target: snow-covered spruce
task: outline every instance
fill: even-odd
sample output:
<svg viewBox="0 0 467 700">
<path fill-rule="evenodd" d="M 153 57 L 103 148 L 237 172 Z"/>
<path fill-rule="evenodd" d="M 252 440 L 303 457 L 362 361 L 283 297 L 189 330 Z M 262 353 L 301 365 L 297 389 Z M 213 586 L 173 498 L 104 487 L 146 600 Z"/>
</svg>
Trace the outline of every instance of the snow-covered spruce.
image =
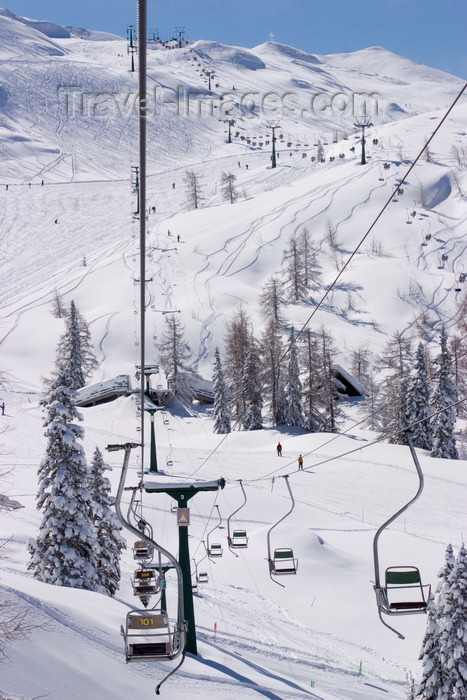
<svg viewBox="0 0 467 700">
<path fill-rule="evenodd" d="M 30 541 L 28 546 L 31 556 L 29 568 L 40 581 L 53 584 L 93 590 L 98 588 L 96 549 L 96 534 L 91 515 L 91 496 L 87 486 L 89 474 L 83 448 L 79 441 L 83 438 L 84 430 L 75 423 L 82 418 L 75 407 L 75 395 L 73 376 L 67 369 L 61 369 L 43 403 L 46 407 L 45 434 L 48 440 L 45 457 L 42 461 L 38 471 L 39 487 L 37 497 L 37 507 L 42 510 L 43 516 L 37 539 Z"/>
</svg>

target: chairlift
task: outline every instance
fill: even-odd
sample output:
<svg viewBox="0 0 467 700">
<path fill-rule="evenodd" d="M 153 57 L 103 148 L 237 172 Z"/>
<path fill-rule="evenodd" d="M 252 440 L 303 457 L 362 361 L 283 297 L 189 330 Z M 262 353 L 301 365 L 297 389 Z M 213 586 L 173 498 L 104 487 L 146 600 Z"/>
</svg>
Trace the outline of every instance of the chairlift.
<svg viewBox="0 0 467 700">
<path fill-rule="evenodd" d="M 428 584 L 423 585 L 418 567 L 412 566 L 390 566 L 385 569 L 384 586 L 380 579 L 378 544 L 379 538 L 384 529 L 388 526 L 417 500 L 423 490 L 424 478 L 415 450 L 409 437 L 408 442 L 419 480 L 419 486 L 415 495 L 391 517 L 381 525 L 374 537 L 373 547 L 375 574 L 375 581 L 374 588 L 376 596 L 379 617 L 382 623 L 402 639 L 405 637 L 383 619 L 382 614 L 391 615 L 400 615 L 426 613 L 432 587 Z"/>
<path fill-rule="evenodd" d="M 134 543 L 133 548 L 133 556 L 135 560 L 142 561 L 147 561 L 152 559 L 154 551 L 154 548 L 151 544 L 144 540 L 139 540 Z"/>
<path fill-rule="evenodd" d="M 132 581 L 134 595 L 138 596 L 145 607 L 147 607 L 150 597 L 155 594 L 160 590 L 161 584 L 160 576 L 156 576 L 156 572 L 154 568 L 145 568 L 143 567 L 136 570 Z"/>
<path fill-rule="evenodd" d="M 127 613 L 125 627 L 121 626 L 121 633 L 124 638 L 125 646 L 125 656 L 127 662 L 172 659 L 179 655 L 181 650 L 183 633 L 176 626 L 172 627 L 166 612 L 160 609 L 154 610 L 132 610 Z"/>
<path fill-rule="evenodd" d="M 219 543 L 210 543 L 210 534 L 220 526 L 222 522 L 222 518 L 220 512 L 219 507 L 216 503 L 215 507 L 217 508 L 219 518 L 219 522 L 207 535 L 207 547 L 206 547 L 209 558 L 218 558 L 222 557 L 223 553 L 222 545 Z"/>
<path fill-rule="evenodd" d="M 159 553 L 159 559 L 163 554 L 173 566 L 177 579 L 177 613 L 176 620 L 171 625 L 166 611 L 161 609 L 143 610 L 131 610 L 126 616 L 125 627 L 121 626 L 121 632 L 124 638 L 125 646 L 125 657 L 127 662 L 139 660 L 171 660 L 181 656 L 175 667 L 171 669 L 157 685 L 155 691 L 159 695 L 161 685 L 174 673 L 178 670 L 184 661 L 186 649 L 187 624 L 184 618 L 183 574 L 180 565 L 175 557 L 169 552 L 163 548 L 148 534 L 147 524 L 141 519 L 141 530 L 133 525 L 128 518 L 124 517 L 121 506 L 131 449 L 140 445 L 133 443 L 127 443 L 123 445 L 112 445 L 107 447 L 110 451 L 123 449 L 125 454 L 118 488 L 115 500 L 115 507 L 118 518 L 125 527 Z M 135 499 L 136 488 L 134 487 L 130 505 L 131 510 Z"/>
<path fill-rule="evenodd" d="M 202 584 L 207 584 L 209 581 L 209 577 L 207 572 L 206 571 L 202 571 L 198 572 L 198 565 L 194 559 L 193 558 L 193 562 L 195 567 L 195 581 L 196 585 L 199 584 L 204 585 Z M 199 563 L 201 563 L 206 558 L 207 554 L 205 554 L 205 556 L 201 559 Z"/>
<path fill-rule="evenodd" d="M 238 548 L 246 548 L 248 545 L 248 539 L 246 531 L 242 529 L 236 529 L 231 532 L 230 527 L 230 522 L 233 516 L 237 514 L 245 505 L 247 501 L 246 493 L 241 479 L 239 482 L 244 498 L 243 502 L 229 517 L 227 521 L 227 535 L 228 545 L 231 551 Z"/>
<path fill-rule="evenodd" d="M 269 570 L 271 579 L 280 586 L 286 587 L 274 579 L 273 575 L 297 574 L 298 561 L 294 556 L 292 548 L 276 548 L 272 554 L 271 548 L 270 536 L 273 529 L 287 517 L 293 510 L 295 505 L 295 501 L 290 487 L 288 474 L 284 476 L 291 500 L 291 506 L 287 513 L 283 516 L 274 524 L 270 528 L 267 535 L 268 558 Z"/>
</svg>

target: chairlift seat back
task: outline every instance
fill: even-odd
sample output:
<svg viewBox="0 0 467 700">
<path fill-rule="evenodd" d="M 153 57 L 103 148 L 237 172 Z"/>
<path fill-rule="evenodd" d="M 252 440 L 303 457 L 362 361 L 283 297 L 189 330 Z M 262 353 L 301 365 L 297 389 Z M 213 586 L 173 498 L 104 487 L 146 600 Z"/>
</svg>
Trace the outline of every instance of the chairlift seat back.
<svg viewBox="0 0 467 700">
<path fill-rule="evenodd" d="M 167 614 L 163 612 L 157 612 L 159 613 L 148 611 L 150 612 L 129 612 L 127 618 L 127 628 L 133 630 L 148 631 L 152 629 L 161 629 L 170 627 Z"/>
<path fill-rule="evenodd" d="M 288 548 L 278 548 L 274 550 L 273 560 L 271 563 L 271 572 L 277 574 L 281 574 L 296 573 L 297 567 L 297 560 L 295 560 L 292 549 Z"/>
<path fill-rule="evenodd" d="M 221 543 L 214 543 L 210 545 L 210 555 L 213 556 L 222 556 L 223 552 Z"/>
<path fill-rule="evenodd" d="M 231 547 L 247 547 L 248 541 L 247 534 L 245 530 L 233 530 L 232 537 L 230 543 Z"/>
<path fill-rule="evenodd" d="M 425 612 L 426 610 L 431 586 L 422 584 L 420 573 L 417 567 L 405 566 L 407 567 L 389 567 L 386 571 L 385 577 L 386 583 L 386 595 L 388 612 L 398 613 Z M 427 594 L 424 593 L 426 588 Z"/>
</svg>

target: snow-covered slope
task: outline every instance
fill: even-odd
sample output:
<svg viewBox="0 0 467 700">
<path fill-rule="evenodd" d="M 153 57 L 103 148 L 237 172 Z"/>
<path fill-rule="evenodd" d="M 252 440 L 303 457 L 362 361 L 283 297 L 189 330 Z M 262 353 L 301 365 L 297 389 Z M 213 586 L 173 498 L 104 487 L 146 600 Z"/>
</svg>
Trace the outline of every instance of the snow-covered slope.
<svg viewBox="0 0 467 700">
<path fill-rule="evenodd" d="M 164 672 L 163 664 L 124 665 L 119 628 L 133 599 L 129 578 L 135 567 L 129 551 L 124 555 L 122 588 L 114 601 L 88 592 L 52 588 L 33 580 L 27 572 L 26 539 L 36 535 L 41 516 L 35 509 L 36 471 L 45 449 L 41 411 L 42 377 L 50 374 L 63 322 L 50 314 L 55 291 L 76 305 L 89 323 L 99 363 L 94 382 L 134 372 L 139 359 L 139 259 L 130 166 L 137 165 L 136 74 L 130 74 L 125 42 L 50 37 L 10 15 L 0 15 L 1 48 L 0 199 L 2 302 L 0 306 L 1 367 L 10 382 L 0 393 L 6 405 L 1 462 L 9 473 L 1 489 L 25 507 L 0 518 L 5 546 L 0 564 L 0 589 L 48 625 L 10 646 L 0 674 L 0 697 L 125 700 L 134 694 L 149 699 Z M 210 379 L 214 348 L 223 344 L 226 321 L 240 303 L 246 306 L 259 335 L 261 328 L 257 299 L 262 285 L 279 267 L 289 238 L 306 225 L 317 243 L 325 290 L 370 226 L 460 88 L 459 80 L 376 47 L 352 54 L 316 57 L 276 43 L 247 49 L 202 41 L 180 50 L 149 49 L 148 74 L 156 109 L 148 118 L 149 150 L 148 213 L 147 359 L 155 363 L 164 310 L 179 310 L 196 367 Z M 237 480 L 244 481 L 249 499 L 238 523 L 248 529 L 250 547 L 237 558 L 228 551 L 216 564 L 208 563 L 210 582 L 195 599 L 200 652 L 162 690 L 166 697 L 254 698 L 403 699 L 406 677 L 419 669 L 417 658 L 425 624 L 423 616 L 402 621 L 403 643 L 379 624 L 373 590 L 372 539 L 377 526 L 416 491 L 416 476 L 406 447 L 367 444 L 376 436 L 352 427 L 346 437 L 304 434 L 300 431 L 233 433 L 219 445 L 209 409 L 184 412 L 173 405 L 168 425 L 156 414 L 157 450 L 165 479 L 228 479 L 218 500 L 224 523 L 219 535 L 225 542 L 225 518 L 242 502 Z M 456 281 L 465 268 L 466 174 L 455 162 L 451 148 L 467 149 L 465 97 L 430 146 L 430 162 L 422 158 L 312 322 L 330 327 L 340 346 L 339 363 L 347 369 L 349 352 L 362 343 L 377 351 L 395 329 L 409 334 L 423 311 L 430 315 L 429 338 L 435 341 L 441 322 L 452 328 L 463 292 L 455 293 Z M 465 463 L 435 460 L 420 454 L 427 481 L 423 496 L 384 537 L 384 565 L 417 563 L 425 580 L 435 583 L 447 542 L 459 546 L 465 526 Z M 133 398 L 121 398 L 109 405 L 83 409 L 86 454 L 111 443 L 139 440 L 138 425 Z M 294 472 L 298 453 L 306 455 L 305 472 L 291 476 L 297 507 L 276 533 L 278 546 L 292 546 L 300 562 L 297 576 L 286 577 L 284 590 L 271 581 L 265 559 L 267 529 L 288 510 L 289 500 L 281 474 Z M 164 546 L 176 552 L 176 527 L 168 499 L 148 495 L 144 508 Z M 212 526 L 213 494 L 193 498 L 190 549 L 197 562 L 203 555 L 203 540 Z M 362 167 L 351 104 L 368 101 L 374 126 L 367 131 L 368 164 Z M 194 170 L 201 178 L 205 206 L 195 212 L 186 210 L 185 171 Z M 220 183 L 223 172 L 234 172 L 241 197 L 234 205 L 224 203 Z M 278 168 L 270 169 L 269 119 L 278 119 Z M 298 328 L 307 320 L 314 306 L 288 306 L 287 316 Z M 313 161 L 320 140 L 325 150 L 325 163 Z M 331 221 L 337 242 L 331 247 L 325 233 Z M 273 449 L 279 437 L 285 450 L 281 461 Z M 228 144 L 225 119 L 236 119 Z M 136 456 L 129 477 L 138 480 Z M 114 458 L 113 486 L 121 463 Z M 210 93 L 205 70 L 214 72 Z M 325 462 L 356 448 L 350 456 Z M 449 258 L 440 270 L 441 255 Z"/>
</svg>

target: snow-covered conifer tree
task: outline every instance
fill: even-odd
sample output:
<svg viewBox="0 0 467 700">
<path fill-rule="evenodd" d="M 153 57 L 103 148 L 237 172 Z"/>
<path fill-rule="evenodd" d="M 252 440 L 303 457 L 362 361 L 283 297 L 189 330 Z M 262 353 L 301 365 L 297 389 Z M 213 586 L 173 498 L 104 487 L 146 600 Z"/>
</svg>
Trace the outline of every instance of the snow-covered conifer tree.
<svg viewBox="0 0 467 700">
<path fill-rule="evenodd" d="M 449 459 L 459 459 L 454 435 L 455 421 L 455 410 L 452 405 L 457 399 L 457 388 L 453 379 L 452 355 L 448 348 L 448 339 L 444 326 L 440 335 L 441 352 L 436 361 L 438 366 L 437 377 L 437 385 L 432 397 L 431 405 L 434 416 L 432 420 L 433 436 L 433 444 L 431 456 Z"/>
<path fill-rule="evenodd" d="M 94 525 L 91 518 L 91 498 L 88 488 L 89 473 L 83 449 L 78 440 L 82 439 L 84 430 L 73 421 L 82 419 L 75 406 L 74 377 L 65 369 L 61 369 L 43 403 L 46 408 L 45 434 L 48 439 L 45 458 L 41 462 L 38 473 L 39 487 L 36 506 L 43 511 L 43 517 L 37 539 L 29 542 L 31 558 L 29 568 L 39 580 L 53 584 L 94 590 L 98 587 L 96 571 L 96 539 Z"/>
<path fill-rule="evenodd" d="M 291 426 L 302 426 L 303 422 L 302 402 L 301 398 L 302 386 L 300 379 L 300 372 L 298 358 L 298 352 L 296 344 L 294 341 L 294 329 L 292 328 L 290 333 L 289 356 L 286 379 L 285 390 L 285 399 L 286 407 L 285 424 Z"/>
<path fill-rule="evenodd" d="M 71 381 L 71 388 L 75 389 L 79 389 L 85 385 L 85 375 L 83 369 L 83 357 L 81 343 L 80 329 L 77 314 L 77 310 L 74 302 L 72 299 L 66 323 L 66 330 L 59 343 L 57 350 L 57 370 L 65 369 L 65 367 Z"/>
<path fill-rule="evenodd" d="M 90 469 L 89 484 L 89 489 L 91 497 L 91 516 L 94 523 L 96 536 L 96 547 L 95 551 L 97 572 L 99 587 L 109 595 L 114 595 L 119 587 L 120 575 L 120 560 L 121 550 L 127 546 L 121 534 L 122 527 L 115 512 L 111 508 L 114 501 L 110 494 L 110 482 L 103 474 L 110 467 L 104 463 L 101 451 L 96 447 Z"/>
<path fill-rule="evenodd" d="M 258 430 L 263 428 L 262 409 L 263 403 L 259 378 L 259 360 L 256 345 L 253 340 L 246 359 L 242 382 L 244 396 L 245 396 L 246 409 L 242 421 L 243 428 L 246 430 Z"/>
<path fill-rule="evenodd" d="M 231 429 L 231 415 L 228 403 L 228 393 L 220 357 L 219 349 L 216 346 L 213 377 L 214 391 L 214 432 L 218 434 L 223 434 L 230 433 Z"/>
<path fill-rule="evenodd" d="M 427 370 L 424 346 L 421 342 L 417 348 L 415 365 L 414 370 L 409 380 L 407 388 L 406 408 L 407 412 L 407 420 L 409 424 L 416 423 L 410 429 L 410 435 L 414 447 L 431 450 L 433 442 L 432 426 L 429 418 L 431 411 L 429 403 L 431 393 Z"/>
<path fill-rule="evenodd" d="M 440 650 L 442 670 L 442 683 L 436 700 L 466 700 L 467 696 L 467 554 L 464 546 L 462 545 L 456 558 L 454 566 L 447 578 L 447 586 L 440 591 L 439 607 L 442 612 L 440 643 Z"/>
<path fill-rule="evenodd" d="M 418 698 L 425 700 L 437 700 L 441 682 L 441 667 L 440 648 L 439 644 L 440 638 L 440 630 L 437 607 L 433 596 L 430 596 L 427 607 L 427 622 L 426 629 L 419 658 L 422 662 L 422 676 L 417 689 L 417 694 L 411 697 Z"/>
</svg>

